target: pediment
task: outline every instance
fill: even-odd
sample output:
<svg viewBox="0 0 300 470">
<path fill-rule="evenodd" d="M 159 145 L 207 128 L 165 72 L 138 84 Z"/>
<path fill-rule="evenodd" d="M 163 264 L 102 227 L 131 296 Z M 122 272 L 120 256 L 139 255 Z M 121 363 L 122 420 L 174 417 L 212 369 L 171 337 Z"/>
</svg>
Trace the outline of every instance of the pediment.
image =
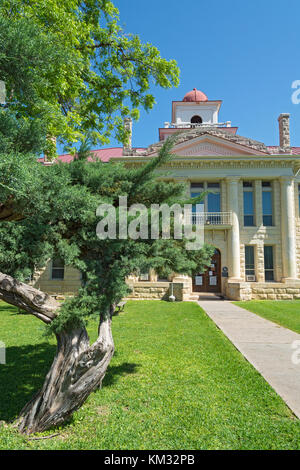
<svg viewBox="0 0 300 470">
<path fill-rule="evenodd" d="M 244 146 L 236 143 L 224 141 L 213 136 L 202 136 L 202 137 L 194 139 L 181 144 L 177 145 L 172 149 L 172 153 L 181 156 L 231 156 L 252 155 L 256 155 L 262 153 L 253 148 Z"/>
<path fill-rule="evenodd" d="M 176 138 L 172 152 L 173 153 L 180 156 L 225 156 L 262 155 L 271 154 L 263 143 L 255 141 L 251 139 L 240 136 L 227 133 L 219 129 L 208 129 L 210 130 L 192 131 L 179 134 Z M 157 154 L 157 150 L 162 146 L 163 142 L 159 143 L 149 147 L 148 154 Z"/>
</svg>

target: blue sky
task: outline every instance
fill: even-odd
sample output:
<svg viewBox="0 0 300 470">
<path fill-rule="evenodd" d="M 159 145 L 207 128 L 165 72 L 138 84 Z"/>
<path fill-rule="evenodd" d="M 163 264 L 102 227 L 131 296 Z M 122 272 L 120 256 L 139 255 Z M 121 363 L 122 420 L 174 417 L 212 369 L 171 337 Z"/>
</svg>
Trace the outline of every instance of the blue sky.
<svg viewBox="0 0 300 470">
<path fill-rule="evenodd" d="M 224 0 L 186 2 L 177 0 L 168 1 L 158 0 L 114 0 L 115 5 L 120 9 L 120 22 L 125 31 L 138 34 L 144 42 L 148 41 L 158 47 L 163 57 L 176 60 L 181 71 L 180 86 L 169 90 L 153 88 L 157 104 L 150 113 L 141 112 L 140 122 L 134 123 L 133 134 L 133 145 L 144 147 L 158 140 L 158 127 L 163 127 L 163 122 L 171 120 L 171 100 L 181 100 L 186 93 L 195 87 L 205 92 L 209 99 L 222 99 L 223 103 L 219 117 L 221 121 L 231 120 L 233 126 L 239 126 L 238 134 L 262 141 L 268 145 L 278 145 L 278 115 L 283 112 L 291 112 L 291 126 L 292 146 L 300 145 L 300 106 L 292 103 L 292 82 L 300 79 L 300 35 L 299 31 L 300 15 L 300 0 L 288 0 L 284 2 L 276 0 Z M 110 146 L 120 145 L 113 141 Z"/>
</svg>

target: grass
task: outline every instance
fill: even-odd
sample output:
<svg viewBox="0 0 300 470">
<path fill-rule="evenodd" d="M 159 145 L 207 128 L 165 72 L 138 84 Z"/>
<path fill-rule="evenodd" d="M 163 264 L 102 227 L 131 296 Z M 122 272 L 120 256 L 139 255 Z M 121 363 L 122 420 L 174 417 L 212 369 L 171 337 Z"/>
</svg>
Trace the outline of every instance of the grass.
<svg viewBox="0 0 300 470">
<path fill-rule="evenodd" d="M 0 428 L 0 449 L 7 449 L 300 449 L 300 421 L 295 418 L 281 399 L 205 314 L 196 303 L 170 303 L 159 301 L 131 301 L 126 304 L 125 312 L 114 318 L 113 324 L 116 352 L 108 371 L 102 389 L 92 394 L 68 424 L 49 433 L 59 432 L 59 436 L 45 440 L 30 440 L 14 431 L 10 425 Z M 7 365 L 0 365 L 0 420 L 10 421 L 42 383 L 55 351 L 55 344 L 42 336 L 43 328 L 38 320 L 28 315 L 17 315 L 14 308 L 0 302 L 0 339 L 7 344 Z M 90 324 L 91 339 L 95 339 L 95 324 Z"/>
<path fill-rule="evenodd" d="M 297 300 L 293 301 L 256 301 L 245 301 L 233 302 L 233 303 L 254 313 L 264 318 L 296 332 L 300 334 L 300 301 Z"/>
</svg>

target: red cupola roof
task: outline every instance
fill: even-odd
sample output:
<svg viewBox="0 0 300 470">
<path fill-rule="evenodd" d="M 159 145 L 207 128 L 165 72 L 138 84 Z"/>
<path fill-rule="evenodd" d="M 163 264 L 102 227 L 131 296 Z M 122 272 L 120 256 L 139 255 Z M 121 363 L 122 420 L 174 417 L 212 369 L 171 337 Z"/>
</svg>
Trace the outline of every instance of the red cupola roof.
<svg viewBox="0 0 300 470">
<path fill-rule="evenodd" d="M 184 97 L 182 101 L 185 102 L 204 102 L 208 101 L 208 97 L 201 91 L 194 88 L 193 90 L 187 93 Z"/>
</svg>

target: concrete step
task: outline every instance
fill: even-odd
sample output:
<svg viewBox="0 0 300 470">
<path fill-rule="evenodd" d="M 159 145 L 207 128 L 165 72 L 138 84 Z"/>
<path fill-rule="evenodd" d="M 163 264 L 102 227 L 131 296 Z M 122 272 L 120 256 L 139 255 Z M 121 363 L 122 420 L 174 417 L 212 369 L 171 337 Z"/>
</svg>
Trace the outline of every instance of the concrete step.
<svg viewBox="0 0 300 470">
<path fill-rule="evenodd" d="M 195 293 L 191 293 L 189 300 L 194 300 L 198 301 L 205 300 L 224 300 L 225 298 L 225 296 L 221 293 L 199 292 Z"/>
</svg>

